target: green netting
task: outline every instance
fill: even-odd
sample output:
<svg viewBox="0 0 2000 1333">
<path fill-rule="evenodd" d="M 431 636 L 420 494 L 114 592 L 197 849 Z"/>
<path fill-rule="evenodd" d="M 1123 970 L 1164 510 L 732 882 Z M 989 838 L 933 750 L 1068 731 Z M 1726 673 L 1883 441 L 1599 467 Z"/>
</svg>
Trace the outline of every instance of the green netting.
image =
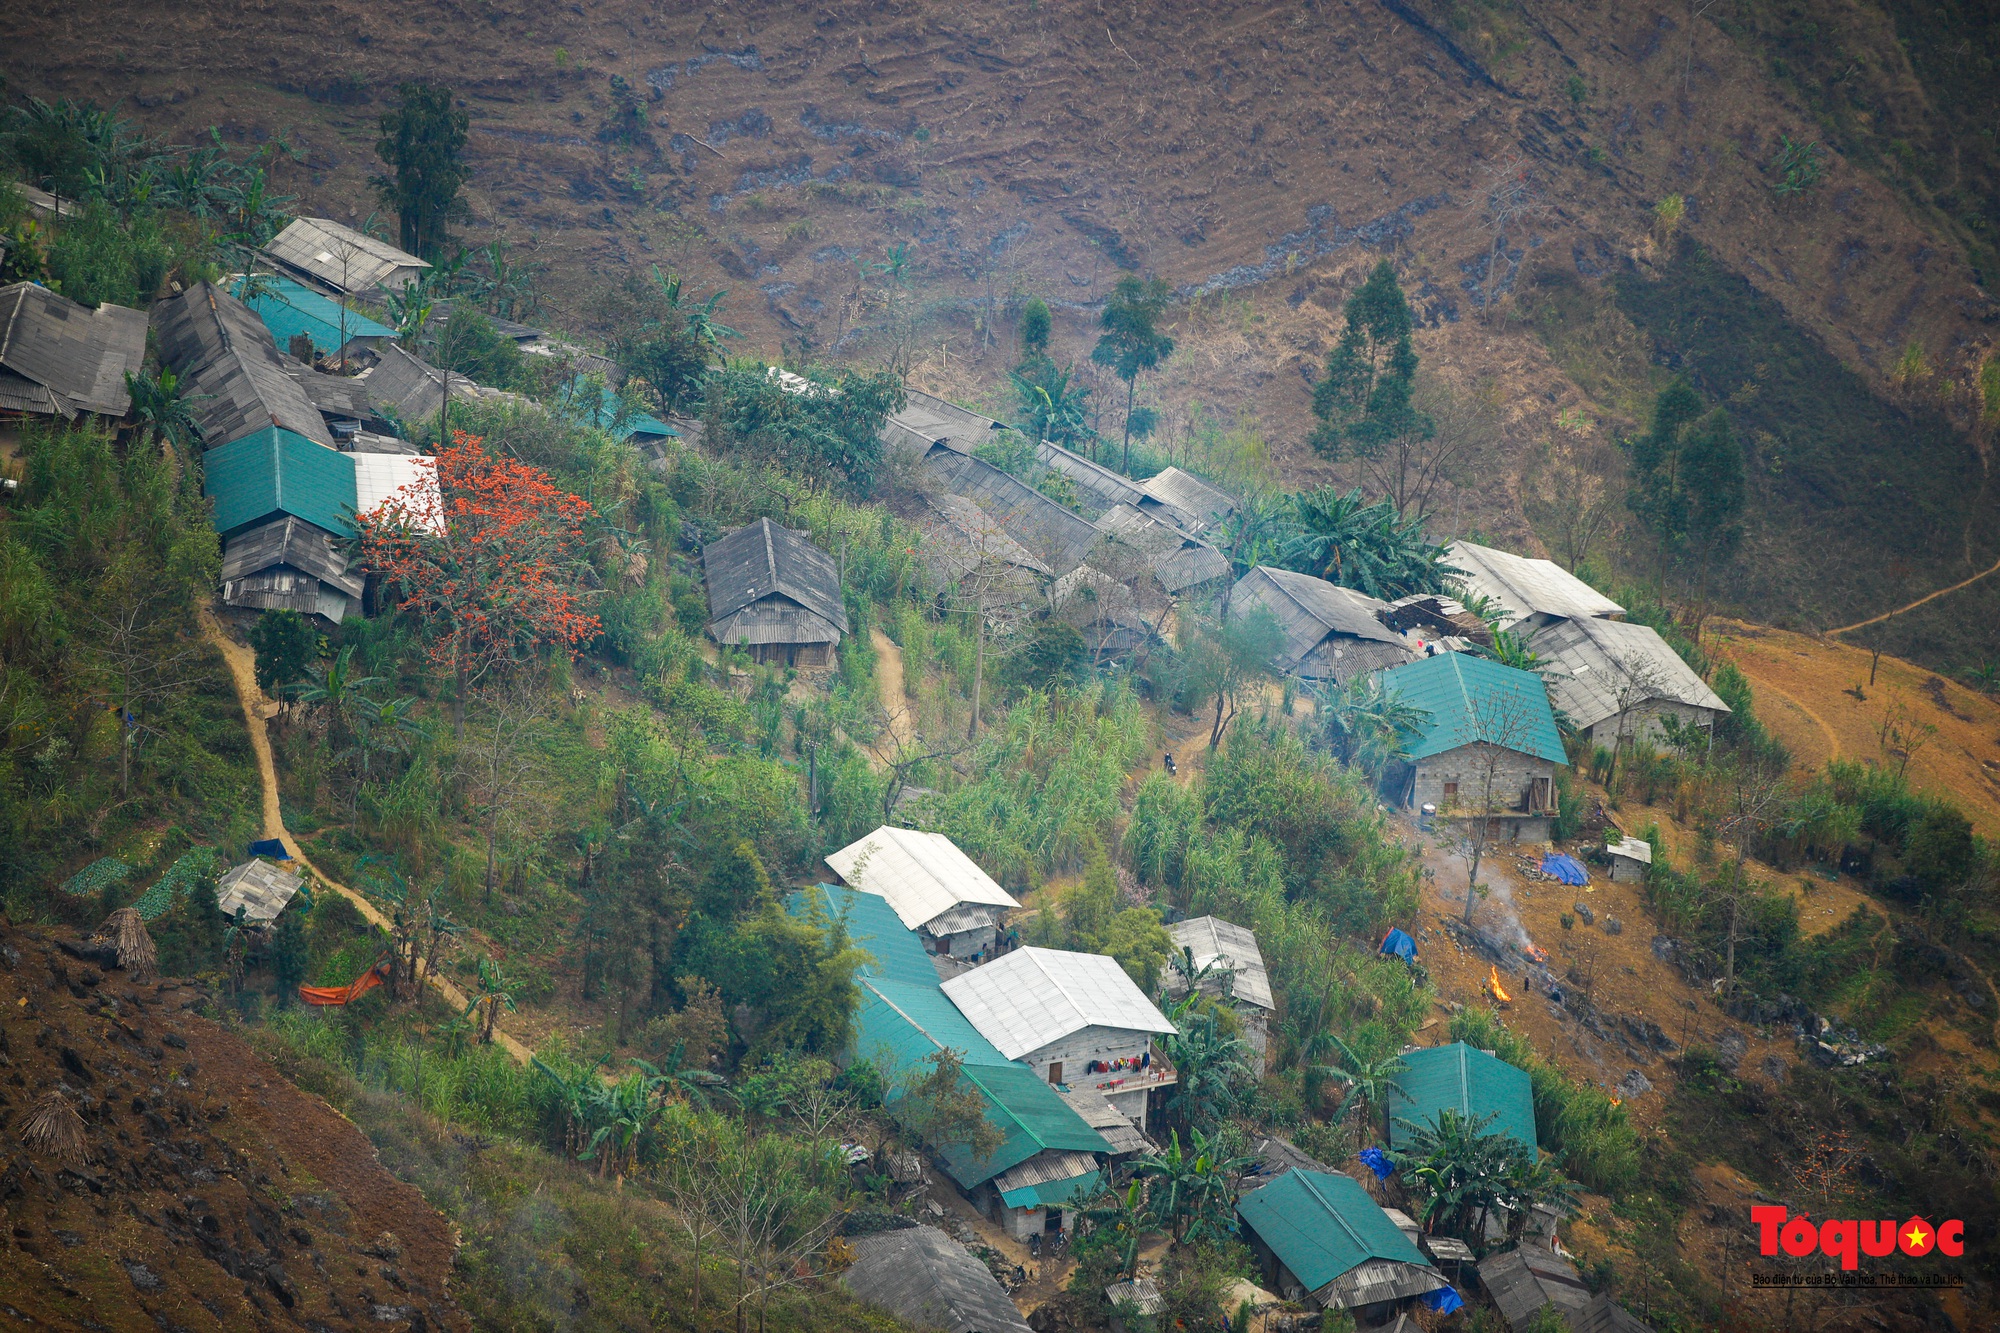
<svg viewBox="0 0 2000 1333">
<path fill-rule="evenodd" d="M 152 921 L 171 909 L 176 899 L 185 897 L 202 878 L 213 878 L 220 873 L 222 863 L 212 848 L 196 847 L 181 856 L 133 905 L 144 920 Z"/>
<path fill-rule="evenodd" d="M 102 891 L 105 886 L 121 881 L 132 873 L 133 867 L 115 857 L 104 857 L 90 864 L 65 881 L 61 887 L 63 892 L 76 896 L 92 896 Z"/>
</svg>

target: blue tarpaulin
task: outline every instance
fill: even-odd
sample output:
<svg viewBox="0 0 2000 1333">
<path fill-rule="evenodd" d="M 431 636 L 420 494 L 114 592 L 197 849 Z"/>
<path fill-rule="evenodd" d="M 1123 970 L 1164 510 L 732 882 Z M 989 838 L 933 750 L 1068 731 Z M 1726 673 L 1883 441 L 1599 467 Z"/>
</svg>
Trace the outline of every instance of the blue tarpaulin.
<svg viewBox="0 0 2000 1333">
<path fill-rule="evenodd" d="M 292 859 L 292 855 L 286 848 L 282 840 L 276 839 L 252 841 L 248 847 L 248 854 L 252 856 L 272 856 L 282 859 Z"/>
<path fill-rule="evenodd" d="M 1448 1285 L 1425 1294 L 1419 1298 L 1425 1306 L 1438 1313 L 1448 1315 L 1461 1308 L 1465 1303 L 1453 1287 Z"/>
<path fill-rule="evenodd" d="M 1386 1152 L 1378 1147 L 1368 1147 L 1358 1154 L 1359 1159 L 1373 1171 L 1379 1179 L 1386 1179 L 1394 1170 L 1393 1163 Z"/>
<path fill-rule="evenodd" d="M 1544 857 L 1540 867 L 1542 871 L 1566 885 L 1583 886 L 1588 884 L 1590 878 L 1582 864 L 1572 857 L 1562 854 L 1551 854 Z"/>
<path fill-rule="evenodd" d="M 1417 945 L 1410 935 L 1398 928 L 1392 928 L 1386 935 L 1380 946 L 1379 953 L 1397 956 L 1407 962 L 1414 960 L 1417 954 Z"/>
</svg>

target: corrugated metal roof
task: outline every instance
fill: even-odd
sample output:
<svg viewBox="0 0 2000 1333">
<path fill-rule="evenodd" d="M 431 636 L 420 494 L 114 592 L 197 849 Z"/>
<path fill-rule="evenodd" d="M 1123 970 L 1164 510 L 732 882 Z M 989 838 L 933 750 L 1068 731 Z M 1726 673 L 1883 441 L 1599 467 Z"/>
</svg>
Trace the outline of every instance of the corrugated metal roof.
<svg viewBox="0 0 2000 1333">
<path fill-rule="evenodd" d="M 242 294 L 251 284 L 247 276 L 238 280 L 233 292 L 262 320 L 278 348 L 289 352 L 292 338 L 303 333 L 320 356 L 336 354 L 342 350 L 343 306 L 287 277 L 263 278 L 256 293 L 246 298 Z M 345 310 L 344 319 L 347 341 L 395 338 L 396 331 L 354 310 Z"/>
<path fill-rule="evenodd" d="M 1653 1327 L 1625 1309 L 1608 1290 L 1594 1295 L 1587 1304 L 1578 1310 L 1566 1313 L 1572 1333 L 1654 1333 Z"/>
<path fill-rule="evenodd" d="M 124 375 L 141 371 L 145 356 L 147 319 L 143 312 L 107 303 L 92 310 L 33 283 L 21 282 L 0 288 L 0 366 L 47 392 L 49 408 L 23 407 L 30 411 L 55 410 L 68 417 L 82 410 L 121 418 L 131 405 Z M 24 403 L 36 395 L 16 391 L 8 396 Z"/>
<path fill-rule="evenodd" d="M 1096 1154 L 1062 1150 L 1043 1151 L 996 1177 L 991 1183 L 1008 1207 L 1064 1206 L 1094 1190 L 1099 1178 Z"/>
<path fill-rule="evenodd" d="M 245 530 L 224 542 L 221 577 L 226 589 L 230 582 L 279 565 L 288 566 L 336 587 L 358 600 L 364 589 L 364 578 L 348 569 L 347 555 L 330 533 L 297 517 L 288 514 Z"/>
<path fill-rule="evenodd" d="M 940 1154 L 947 1170 L 960 1185 L 971 1188 L 1048 1149 L 1108 1153 L 1109 1145 L 1033 1070 L 1008 1060 L 965 1019 L 937 986 L 901 983 L 878 978 L 861 979 L 862 1003 L 856 1017 L 855 1054 L 874 1062 L 892 1084 L 943 1048 L 959 1052 L 966 1081 L 983 1098 L 986 1116 L 1004 1136 L 1000 1147 L 987 1159 L 978 1159 L 961 1149 L 944 1148 Z"/>
<path fill-rule="evenodd" d="M 712 620 L 708 632 L 720 642 L 754 641 L 745 637 L 753 630 L 767 628 L 810 635 L 795 639 L 763 638 L 762 642 L 832 642 L 849 629 L 837 569 L 831 557 L 799 533 L 764 518 L 706 544 L 702 553 Z M 784 615 L 787 600 L 818 619 L 817 627 L 802 617 Z M 738 622 L 740 612 L 767 601 L 772 609 Z"/>
<path fill-rule="evenodd" d="M 283 372 L 300 386 L 309 401 L 323 414 L 364 422 L 379 419 L 375 406 L 368 393 L 365 381 L 359 378 L 321 372 L 280 350 L 278 359 Z"/>
<path fill-rule="evenodd" d="M 420 525 L 433 532 L 442 532 L 443 512 L 439 491 L 435 458 L 431 456 L 357 452 L 351 455 L 355 474 L 356 513 L 368 513 L 393 497 L 400 496 L 420 513 L 436 516 L 435 520 Z"/>
<path fill-rule="evenodd" d="M 981 1033 L 1010 1059 L 1016 1059 L 1091 1025 L 1153 1034 L 1177 1031 L 1114 960 L 1104 956 L 1025 946 L 942 984 L 942 990 Z"/>
<path fill-rule="evenodd" d="M 1254 1158 L 1239 1186 L 1240 1193 L 1244 1194 L 1268 1184 L 1293 1171 L 1304 1170 L 1340 1175 L 1284 1138 L 1268 1136 L 1257 1139 L 1251 1152 Z"/>
<path fill-rule="evenodd" d="M 1511 1329 L 1522 1333 L 1542 1308 L 1552 1304 L 1566 1315 L 1584 1310 L 1592 1296 L 1574 1267 L 1544 1246 L 1528 1241 L 1509 1251 L 1488 1257 L 1477 1266 L 1481 1284 L 1499 1307 Z"/>
<path fill-rule="evenodd" d="M 826 857 L 826 861 L 847 884 L 884 897 L 905 925 L 915 930 L 961 905 L 978 904 L 1010 909 L 1020 904 L 947 837 L 940 834 L 885 825 Z"/>
<path fill-rule="evenodd" d="M 903 1324 L 953 1333 L 1028 1333 L 1029 1327 L 984 1263 L 939 1229 L 925 1226 L 880 1232 L 853 1240 L 855 1260 L 841 1275 L 840 1281 L 856 1298 L 888 1312 Z"/>
<path fill-rule="evenodd" d="M 1596 619 L 1558 621 L 1539 630 L 1529 640 L 1530 649 L 1551 666 L 1545 677 L 1555 703 L 1577 727 L 1585 728 L 1649 701 L 1662 700 L 1723 713 L 1731 710 L 1654 629 L 1644 624 Z"/>
<path fill-rule="evenodd" d="M 1420 759 L 1482 741 L 1561 764 L 1568 763 L 1543 682 L 1538 675 L 1464 653 L 1446 652 L 1384 671 L 1379 678 L 1383 687 L 1430 714 L 1421 734 L 1408 750 L 1410 759 Z"/>
<path fill-rule="evenodd" d="M 1118 504 L 1142 505 L 1147 498 L 1144 490 L 1130 479 L 1084 456 L 1045 439 L 1036 445 L 1036 461 L 1069 479 L 1083 497 L 1094 506 L 1105 508 Z"/>
<path fill-rule="evenodd" d="M 1552 561 L 1520 556 L 1471 542 L 1455 541 L 1447 546 L 1447 564 L 1463 572 L 1457 580 L 1468 593 L 1483 596 L 1504 609 L 1499 626 L 1504 629 L 1533 616 L 1564 618 L 1591 618 L 1622 614 L 1624 609 Z"/>
<path fill-rule="evenodd" d="M 1283 640 L 1270 665 L 1281 673 L 1346 682 L 1354 677 L 1414 660 L 1417 654 L 1404 637 L 1383 622 L 1375 613 L 1387 605 L 1366 595 L 1308 575 L 1267 566 L 1257 566 L 1238 580 L 1230 595 L 1231 615 L 1243 616 L 1258 608 L 1268 611 L 1276 622 Z"/>
<path fill-rule="evenodd" d="M 1057 577 L 1080 565 L 1101 536 L 1094 524 L 992 465 L 946 446 L 933 446 L 923 459 L 923 467 L 941 489 L 970 498 Z"/>
<path fill-rule="evenodd" d="M 258 859 L 253 859 L 223 873 L 218 880 L 217 904 L 224 916 L 234 917 L 240 908 L 245 920 L 252 922 L 269 922 L 279 915 L 304 882 L 302 877 Z"/>
<path fill-rule="evenodd" d="M 1449 1108 L 1470 1120 L 1495 1117 L 1485 1132 L 1510 1136 L 1533 1152 L 1538 1149 L 1532 1082 L 1527 1072 L 1462 1042 L 1412 1052 L 1402 1057 L 1406 1065 L 1390 1095 L 1391 1144 L 1400 1148 L 1414 1135 L 1411 1126 L 1434 1125 L 1440 1112 Z"/>
<path fill-rule="evenodd" d="M 1144 553 L 1163 587 L 1171 594 L 1228 577 L 1231 568 L 1228 559 L 1209 544 L 1133 506 L 1122 504 L 1111 507 L 1100 519 L 1097 526 L 1103 532 Z"/>
<path fill-rule="evenodd" d="M 1051 573 L 1047 565 L 1013 539 L 1001 525 L 969 498 L 953 494 L 943 493 L 925 498 L 938 517 L 924 538 L 926 562 L 947 582 L 956 581 L 989 561 L 1016 566 L 1029 573 L 1046 577 Z M 1025 580 L 1024 587 L 1031 592 L 1035 584 Z"/>
<path fill-rule="evenodd" d="M 1237 1211 L 1245 1226 L 1252 1230 L 1301 1284 L 1323 1302 L 1344 1306 L 1368 1302 L 1346 1299 L 1327 1301 L 1328 1288 L 1371 1261 L 1387 1262 L 1423 1271 L 1428 1291 L 1445 1285 L 1444 1280 L 1357 1181 L 1343 1175 L 1298 1168 L 1239 1200 Z"/>
<path fill-rule="evenodd" d="M 815 898 L 830 918 L 843 918 L 851 941 L 871 955 L 870 961 L 862 966 L 861 975 L 918 986 L 935 988 L 936 978 L 930 958 L 919 939 L 896 916 L 883 898 L 841 886 L 823 884 L 792 893 L 787 904 L 793 915 L 804 915 L 807 903 Z"/>
<path fill-rule="evenodd" d="M 275 427 L 296 433 L 330 450 L 335 444 L 317 407 L 284 367 L 268 328 L 246 305 L 212 283 L 200 282 L 181 295 L 156 304 L 152 313 L 162 362 L 178 373 L 204 445 L 212 450 L 255 432 Z"/>
<path fill-rule="evenodd" d="M 299 218 L 291 222 L 265 248 L 265 254 L 340 291 L 363 294 L 380 286 L 399 288 L 432 265 L 391 245 L 327 218 Z"/>
<path fill-rule="evenodd" d="M 406 423 L 420 422 L 438 413 L 443 405 L 447 384 L 454 398 L 471 399 L 478 397 L 476 386 L 464 375 L 434 368 L 396 343 L 387 343 L 378 348 L 379 362 L 356 379 L 364 384 L 378 411 Z"/>
<path fill-rule="evenodd" d="M 1143 1314 L 1152 1315 L 1160 1313 L 1165 1307 L 1165 1300 L 1153 1278 L 1141 1277 L 1131 1280 L 1113 1284 L 1104 1289 L 1106 1300 L 1114 1306 L 1121 1304 L 1132 1304 Z"/>
<path fill-rule="evenodd" d="M 1163 516 L 1188 532 L 1200 534 L 1236 510 L 1237 506 L 1233 497 L 1177 467 L 1172 466 L 1139 484 L 1147 499 L 1138 503 L 1143 510 L 1157 506 L 1164 511 Z"/>
<path fill-rule="evenodd" d="M 1126 1114 L 1110 1103 L 1107 1097 L 1095 1087 L 1080 1083 L 1057 1090 L 1063 1098 L 1086 1124 L 1103 1136 L 1114 1154 L 1151 1153 L 1156 1150 Z"/>
<path fill-rule="evenodd" d="M 290 514 L 337 535 L 352 536 L 356 497 L 354 458 L 289 431 L 268 427 L 207 452 L 203 458 L 204 492 L 213 502 L 216 531 L 227 538 L 278 515 Z"/>
<path fill-rule="evenodd" d="M 1267 972 L 1254 932 L 1211 915 L 1179 922 L 1167 928 L 1176 948 L 1192 949 L 1196 971 L 1216 962 L 1233 975 L 1232 996 L 1270 1011 L 1275 1009 Z M 1163 982 L 1177 994 L 1186 991 L 1179 971 L 1170 963 L 1162 972 Z M 1212 979 L 1203 983 L 1204 992 L 1220 993 L 1220 980 Z"/>
</svg>

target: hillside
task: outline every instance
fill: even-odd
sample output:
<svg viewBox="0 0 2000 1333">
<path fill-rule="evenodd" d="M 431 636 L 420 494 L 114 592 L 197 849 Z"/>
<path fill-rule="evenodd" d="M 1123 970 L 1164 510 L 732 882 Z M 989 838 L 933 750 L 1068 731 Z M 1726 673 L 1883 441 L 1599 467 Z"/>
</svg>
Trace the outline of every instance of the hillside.
<svg viewBox="0 0 2000 1333">
<path fill-rule="evenodd" d="M 1724 579 L 1723 598 L 1756 619 L 1827 628 L 1837 608 L 1878 611 L 1989 565 L 1999 549 L 1986 503 L 1984 454 L 1966 437 L 1995 309 L 1978 276 L 1992 261 L 1978 221 L 1993 151 L 1951 132 L 1980 96 L 1922 17 L 1897 7 L 1813 5 L 1784 20 L 1597 5 L 1536 14 L 1487 4 L 1243 4 L 1093 17 L 907 3 L 802 12 L 774 5 L 683 17 L 615 3 L 555 12 L 499 2 L 469 11 L 334 4 L 310 12 L 185 8 L 171 46 L 132 49 L 147 6 L 131 0 L 75 12 L 23 7 L 15 30 L 47 54 L 9 75 L 23 92 L 124 98 L 149 130 L 192 143 L 214 124 L 235 144 L 284 138 L 273 184 L 327 215 L 354 222 L 373 214 L 373 122 L 397 81 L 422 76 L 458 87 L 472 114 L 469 242 L 501 238 L 546 270 L 549 316 L 589 323 L 597 290 L 652 262 L 731 292 L 727 314 L 753 349 L 887 360 L 910 367 L 918 384 L 1001 406 L 1012 320 L 1025 294 L 1044 295 L 1059 314 L 1058 357 L 1081 359 L 1091 314 L 1120 267 L 1159 273 L 1187 300 L 1174 319 L 1183 350 L 1142 387 L 1164 410 L 1165 453 L 1268 451 L 1288 483 L 1342 475 L 1303 449 L 1310 387 L 1358 275 L 1386 252 L 1418 300 L 1421 355 L 1456 385 L 1497 405 L 1499 435 L 1472 455 L 1438 515 L 1444 526 L 1534 546 L 1549 449 L 1619 487 L 1615 434 L 1638 426 L 1666 371 L 1688 370 L 1711 400 L 1731 403 L 1752 453 L 1754 536 Z M 1889 647 L 1951 672 L 2000 655 L 1985 589 L 1896 627 Z M 1827 144 L 1824 181 L 1792 199 L 1772 190 L 1781 136 Z M 1702 340 L 1748 319 L 1783 352 L 1720 362 Z M 1496 182 L 1526 180 L 1530 207 L 1496 234 L 1489 215 Z M 1668 262 L 1683 242 L 1714 256 L 1717 279 Z M 1668 194 L 1684 199 L 1684 223 L 1662 232 L 1654 208 Z M 1853 373 L 1834 400 L 1814 404 L 1834 365 Z M 1897 371 L 1914 346 L 1923 376 Z M 903 246 L 894 279 L 877 267 Z"/>
</svg>

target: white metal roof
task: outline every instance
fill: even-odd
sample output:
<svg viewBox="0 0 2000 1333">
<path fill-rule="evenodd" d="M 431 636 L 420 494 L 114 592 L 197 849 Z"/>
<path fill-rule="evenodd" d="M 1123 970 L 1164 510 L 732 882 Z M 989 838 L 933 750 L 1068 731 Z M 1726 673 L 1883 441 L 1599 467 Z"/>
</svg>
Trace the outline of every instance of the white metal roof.
<svg viewBox="0 0 2000 1333">
<path fill-rule="evenodd" d="M 1012 1061 L 1073 1033 L 1092 1026 L 1157 1033 L 1177 1031 L 1114 960 L 1103 955 L 1024 947 L 941 984 L 943 990 L 973 1026 Z"/>
<path fill-rule="evenodd" d="M 826 861 L 848 886 L 884 897 L 906 926 L 914 930 L 966 903 L 1011 908 L 1020 904 L 944 835 L 886 825 L 826 857 Z"/>
<path fill-rule="evenodd" d="M 253 859 L 224 873 L 218 880 L 217 906 L 225 917 L 235 917 L 240 909 L 245 920 L 251 922 L 269 922 L 279 916 L 304 882 L 302 877 L 259 859 Z"/>
<path fill-rule="evenodd" d="M 367 292 L 380 285 L 400 287 L 432 265 L 416 256 L 330 219 L 300 217 L 288 225 L 265 248 L 269 255 L 341 291 Z"/>
<path fill-rule="evenodd" d="M 1465 572 L 1458 581 L 1467 593 L 1485 597 L 1503 609 L 1499 626 L 1504 629 L 1535 616 L 1571 619 L 1616 616 L 1625 609 L 1550 560 L 1527 558 L 1470 542 L 1455 541 L 1447 547 L 1447 563 Z"/>
<path fill-rule="evenodd" d="M 1612 856 L 1620 856 L 1650 865 L 1652 861 L 1652 848 L 1646 840 L 1622 837 L 1614 841 L 1607 841 L 1606 848 L 1607 853 Z"/>
<path fill-rule="evenodd" d="M 1587 728 L 1654 699 L 1723 713 L 1732 711 L 1650 625 L 1587 618 L 1560 621 L 1537 631 L 1529 640 L 1530 649 L 1549 666 L 1544 675 L 1552 701 L 1578 728 Z"/>
<path fill-rule="evenodd" d="M 1234 974 L 1232 993 L 1233 997 L 1269 1010 L 1275 1008 L 1267 972 L 1254 933 L 1248 929 L 1212 916 L 1206 916 L 1176 923 L 1168 929 L 1176 949 L 1191 949 L 1196 971 L 1214 963 Z M 1171 960 L 1163 973 L 1164 980 L 1177 991 L 1184 989 L 1183 979 Z"/>
<path fill-rule="evenodd" d="M 352 456 L 356 485 L 356 513 L 367 513 L 407 488 L 410 513 L 425 512 L 436 515 L 436 521 L 421 524 L 433 532 L 441 531 L 443 512 L 438 492 L 436 461 L 433 457 L 355 452 Z"/>
</svg>

